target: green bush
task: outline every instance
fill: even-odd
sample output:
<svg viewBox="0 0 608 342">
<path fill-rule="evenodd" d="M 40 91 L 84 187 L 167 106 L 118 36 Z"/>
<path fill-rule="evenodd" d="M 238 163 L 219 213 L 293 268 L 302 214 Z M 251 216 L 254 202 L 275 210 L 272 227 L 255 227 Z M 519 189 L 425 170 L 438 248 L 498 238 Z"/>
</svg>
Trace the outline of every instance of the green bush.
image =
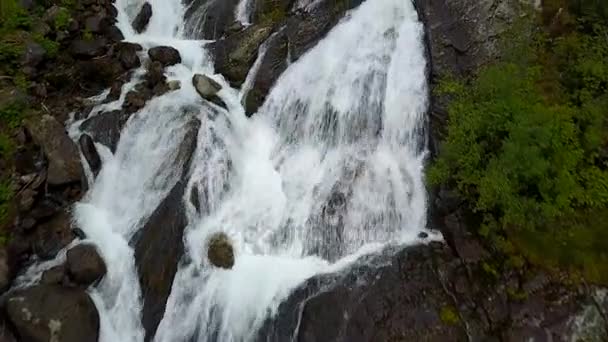
<svg viewBox="0 0 608 342">
<path fill-rule="evenodd" d="M 56 30 L 62 31 L 67 29 L 71 19 L 70 11 L 66 8 L 65 7 L 61 7 L 58 12 L 55 18 L 54 22 L 54 26 Z"/>
<path fill-rule="evenodd" d="M 489 238 L 498 250 L 510 253 L 517 249 L 529 258 L 545 256 L 548 264 L 559 266 L 581 266 L 585 275 L 598 275 L 598 264 L 608 260 L 604 251 L 608 251 L 608 220 L 591 220 L 602 214 L 608 206 L 608 38 L 608 28 L 595 26 L 593 31 L 576 31 L 556 38 L 544 40 L 539 51 L 534 43 L 528 52 L 531 57 L 504 61 L 485 67 L 469 82 L 445 79 L 435 91 L 449 98 L 447 135 L 441 146 L 438 158 L 430 168 L 428 177 L 431 184 L 453 187 L 483 222 L 480 233 Z M 608 265 L 600 268 L 606 271 L 603 280 L 608 282 Z M 542 252 L 559 246 L 554 254 Z M 504 242 L 499 236 L 509 236 L 509 241 Z"/>
</svg>

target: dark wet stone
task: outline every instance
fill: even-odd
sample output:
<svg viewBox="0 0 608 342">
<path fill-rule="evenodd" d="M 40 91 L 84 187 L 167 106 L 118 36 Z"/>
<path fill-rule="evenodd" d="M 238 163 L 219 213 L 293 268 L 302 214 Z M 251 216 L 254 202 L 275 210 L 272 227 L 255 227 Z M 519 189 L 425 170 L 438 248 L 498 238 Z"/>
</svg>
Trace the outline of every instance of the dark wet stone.
<svg viewBox="0 0 608 342">
<path fill-rule="evenodd" d="M 134 20 L 132 24 L 133 29 L 138 33 L 142 33 L 146 29 L 153 14 L 152 6 L 149 2 L 145 2 L 142 6 L 140 11 Z"/>
</svg>

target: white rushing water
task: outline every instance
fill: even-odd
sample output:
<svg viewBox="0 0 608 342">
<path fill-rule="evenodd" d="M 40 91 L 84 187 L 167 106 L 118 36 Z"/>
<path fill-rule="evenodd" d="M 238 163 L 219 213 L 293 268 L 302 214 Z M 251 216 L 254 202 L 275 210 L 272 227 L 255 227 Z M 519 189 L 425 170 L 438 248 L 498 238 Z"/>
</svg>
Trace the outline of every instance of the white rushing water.
<svg viewBox="0 0 608 342">
<path fill-rule="evenodd" d="M 75 207 L 75 219 L 106 260 L 109 272 L 99 286 L 90 291 L 101 316 L 101 341 L 144 341 L 141 323 L 141 295 L 130 240 L 178 180 L 175 154 L 193 116 L 202 122 L 184 201 L 189 223 L 184 236 L 186 256 L 176 275 L 164 315 L 154 341 L 249 341 L 261 323 L 296 286 L 313 275 L 340 270 L 364 253 L 371 253 L 388 244 L 414 243 L 426 226 L 426 197 L 423 179 L 425 144 L 423 133 L 426 98 L 425 62 L 422 41 L 423 30 L 410 0 L 368 0 L 352 12 L 315 47 L 290 66 L 276 84 L 262 108 L 249 120 L 244 114 L 240 99 L 251 83 L 253 73 L 242 91 L 230 88 L 220 75 L 214 75 L 213 65 L 204 48 L 184 19 L 185 8 L 180 0 L 151 0 L 154 14 L 145 33 L 135 34 L 129 25 L 143 2 L 135 0 L 117 0 L 119 26 L 128 41 L 139 42 L 145 49 L 158 45 L 172 45 L 180 51 L 182 63 L 167 69 L 168 80 L 180 80 L 183 88 L 152 100 L 127 122 L 115 153 L 98 144 L 104 166 L 86 197 Z M 236 263 L 232 270 L 216 269 L 207 263 L 204 247 L 209 235 L 219 231 L 229 234 L 235 245 Z M 194 73 L 208 74 L 226 87 L 220 93 L 229 110 L 216 115 L 199 98 L 190 81 Z M 250 2 L 241 0 L 235 17 L 248 24 Z M 198 213 L 189 201 L 193 191 L 202 206 Z M 123 94 L 117 103 L 103 106 L 118 106 L 135 81 L 123 86 Z M 300 6 L 310 6 L 314 1 L 300 1 Z M 78 121 L 70 131 L 78 135 Z"/>
</svg>

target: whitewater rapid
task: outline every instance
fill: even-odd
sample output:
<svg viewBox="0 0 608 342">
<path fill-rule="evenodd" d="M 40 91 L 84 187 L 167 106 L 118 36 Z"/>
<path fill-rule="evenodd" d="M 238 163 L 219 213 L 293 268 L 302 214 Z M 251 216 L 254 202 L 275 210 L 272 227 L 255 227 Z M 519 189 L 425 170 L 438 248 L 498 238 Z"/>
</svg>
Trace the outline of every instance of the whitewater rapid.
<svg viewBox="0 0 608 342">
<path fill-rule="evenodd" d="M 143 341 L 145 335 L 141 322 L 141 293 L 130 240 L 181 177 L 175 154 L 193 117 L 202 122 L 183 201 L 189 222 L 184 235 L 185 255 L 175 277 L 165 313 L 153 340 L 160 342 L 189 341 L 247 341 L 253 339 L 259 327 L 296 286 L 314 275 L 342 270 L 361 255 L 375 252 L 387 245 L 419 243 L 418 233 L 426 230 L 426 197 L 423 172 L 426 147 L 424 130 L 427 95 L 422 25 L 410 0 L 367 0 L 343 19 L 320 43 L 287 68 L 272 90 L 264 104 L 252 118 L 246 118 L 241 101 L 253 81 L 259 62 L 253 67 L 243 89 L 233 89 L 215 71 L 204 41 L 196 38 L 203 19 L 185 22 L 186 9 L 181 0 L 152 0 L 153 16 L 145 32 L 137 35 L 130 26 L 143 1 L 117 0 L 118 26 L 127 40 L 141 44 L 145 50 L 154 46 L 169 45 L 179 49 L 183 62 L 166 69 L 168 81 L 180 80 L 182 88 L 153 99 L 127 121 L 114 155 L 107 147 L 97 144 L 104 166 L 83 200 L 74 207 L 74 218 L 105 259 L 109 271 L 101 283 L 90 291 L 101 316 L 100 342 Z M 220 270 L 208 264 L 203 247 L 208 237 L 219 230 L 229 235 L 235 246 L 236 262 L 232 270 Z M 209 75 L 225 87 L 219 94 L 229 109 L 218 114 L 201 100 L 190 82 L 194 73 Z M 235 10 L 235 18 L 248 26 L 251 19 L 251 1 L 241 0 Z M 124 86 L 118 102 L 99 105 L 92 113 L 99 116 L 104 108 L 120 107 L 125 95 L 137 82 L 133 80 Z M 316 2 L 301 0 L 295 5 L 302 10 L 314 6 Z M 76 138 L 79 134 L 79 122 L 73 122 L 70 132 Z M 189 200 L 196 195 L 202 206 L 197 211 Z M 260 58 L 265 53 L 266 45 L 260 47 Z M 143 67 L 132 77 L 142 77 Z"/>
</svg>

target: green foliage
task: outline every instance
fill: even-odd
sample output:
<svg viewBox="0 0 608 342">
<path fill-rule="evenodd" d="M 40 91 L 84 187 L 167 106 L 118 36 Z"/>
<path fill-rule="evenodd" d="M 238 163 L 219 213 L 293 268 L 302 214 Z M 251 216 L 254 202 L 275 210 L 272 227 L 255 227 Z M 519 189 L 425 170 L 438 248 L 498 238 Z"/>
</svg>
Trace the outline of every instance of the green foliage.
<svg viewBox="0 0 608 342">
<path fill-rule="evenodd" d="M 41 35 L 34 35 L 34 40 L 44 48 L 47 54 L 47 57 L 51 58 L 55 58 L 58 54 L 60 45 L 58 42 L 52 40 Z"/>
<path fill-rule="evenodd" d="M 71 19 L 70 11 L 66 8 L 65 7 L 61 7 L 56 15 L 54 22 L 54 28 L 57 30 L 62 31 L 67 29 Z"/>
<path fill-rule="evenodd" d="M 18 29 L 28 29 L 31 24 L 31 19 L 27 11 L 22 8 L 19 4 L 17 0 L 0 0 L 0 33 L 3 32 L 10 31 Z"/>
<path fill-rule="evenodd" d="M 11 138 L 5 134 L 4 133 L 0 133 L 0 157 L 10 157 L 14 149 L 13 143 Z"/>
<path fill-rule="evenodd" d="M 450 306 L 443 306 L 440 310 L 440 318 L 443 323 L 450 325 L 456 325 L 460 322 L 459 316 L 457 312 L 454 307 Z"/>
<path fill-rule="evenodd" d="M 0 123 L 9 127 L 10 128 L 14 128 L 18 127 L 21 123 L 23 119 L 26 108 L 26 104 L 16 101 L 14 101 L 0 108 Z"/>
<path fill-rule="evenodd" d="M 514 50 L 527 52 L 483 68 L 476 77 L 468 82 L 446 78 L 435 90 L 450 99 L 447 135 L 441 146 L 438 158 L 430 168 L 428 177 L 431 184 L 454 187 L 473 212 L 484 220 L 479 233 L 488 239 L 497 250 L 507 255 L 510 267 L 519 268 L 525 263 L 518 252 L 537 263 L 573 269 L 580 266 L 587 279 L 607 282 L 608 264 L 608 216 L 603 220 L 590 220 L 608 207 L 608 28 L 600 25 L 585 25 L 574 31 L 549 39 L 541 36 L 532 38 L 533 42 L 523 48 L 520 42 L 513 42 Z"/>
</svg>

